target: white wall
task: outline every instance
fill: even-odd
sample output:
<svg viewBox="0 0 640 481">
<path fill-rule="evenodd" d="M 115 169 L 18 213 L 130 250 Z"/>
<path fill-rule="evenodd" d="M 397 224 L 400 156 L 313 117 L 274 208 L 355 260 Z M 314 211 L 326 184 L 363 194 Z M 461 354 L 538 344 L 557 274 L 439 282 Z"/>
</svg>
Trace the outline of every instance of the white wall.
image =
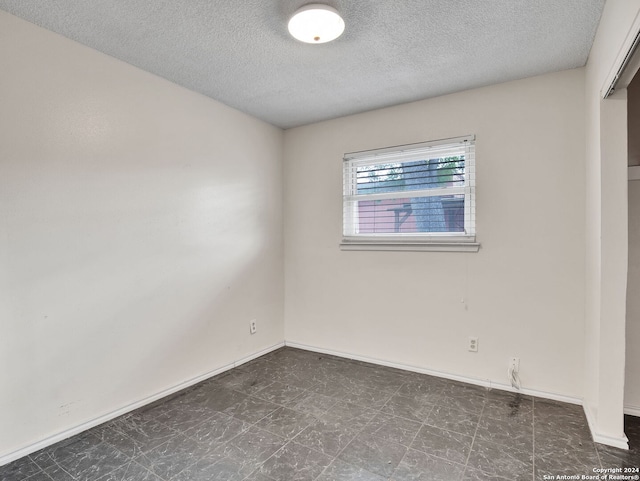
<svg viewBox="0 0 640 481">
<path fill-rule="evenodd" d="M 584 328 L 584 74 L 583 68 L 493 86 L 292 129 L 285 132 L 285 332 L 286 341 L 506 384 L 507 358 L 520 356 L 523 387 L 580 398 L 583 392 Z M 342 155 L 349 152 L 457 136 L 476 133 L 477 185 L 477 238 L 482 245 L 478 253 L 401 252 L 356 252 L 340 250 L 342 211 Z M 479 336 L 479 353 L 471 353 L 466 350 L 467 336 Z"/>
<path fill-rule="evenodd" d="M 629 252 L 626 309 L 626 345 L 624 402 L 626 410 L 636 415 L 640 415 L 640 352 L 638 348 L 640 344 L 640 299 L 637 294 L 640 290 L 640 181 L 631 181 L 628 185 L 628 206 Z M 628 87 L 628 164 L 633 166 L 640 164 L 640 77 L 636 76 L 635 80 Z"/>
<path fill-rule="evenodd" d="M 626 409 L 640 416 L 640 348 L 640 299 L 637 294 L 640 290 L 640 181 L 631 181 L 628 185 L 628 202 L 629 254 L 626 308 L 626 352 L 625 375 L 625 391 L 624 400 Z M 640 161 L 640 76 L 637 75 L 628 88 L 628 135 L 629 165 L 638 165 Z"/>
<path fill-rule="evenodd" d="M 275 344 L 283 340 L 282 131 L 211 100 L 18 19 L 0 11 L 0 269 L 0 457 Z M 258 319 L 258 334 L 249 336 L 247 322 Z"/>
<path fill-rule="evenodd" d="M 640 181 L 631 181 L 628 186 L 629 202 L 629 264 L 627 294 L 626 343 L 626 365 L 625 402 L 626 407 L 633 409 L 636 415 L 640 414 L 640 349 L 637 348 L 640 344 L 640 299 L 638 295 L 640 288 Z"/>
<path fill-rule="evenodd" d="M 640 165 L 640 77 L 636 76 L 635 80 L 629 85 L 628 89 L 628 165 Z"/>
<path fill-rule="evenodd" d="M 622 446 L 626 444 L 623 428 L 624 380 L 625 372 L 625 326 L 628 236 L 627 229 L 627 113 L 626 90 L 622 90 L 608 100 L 602 100 L 601 91 L 622 50 L 633 23 L 640 10 L 640 0 L 609 0 L 605 6 L 586 69 L 585 93 L 586 98 L 586 282 L 585 409 L 596 441 Z"/>
</svg>

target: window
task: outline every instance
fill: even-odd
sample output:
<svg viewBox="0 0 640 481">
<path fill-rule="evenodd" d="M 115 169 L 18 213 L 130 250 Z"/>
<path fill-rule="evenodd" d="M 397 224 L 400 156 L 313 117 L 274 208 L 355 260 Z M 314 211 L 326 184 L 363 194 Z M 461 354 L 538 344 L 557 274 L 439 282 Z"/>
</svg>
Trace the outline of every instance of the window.
<svg viewBox="0 0 640 481">
<path fill-rule="evenodd" d="M 345 154 L 344 161 L 343 231 L 344 239 L 341 245 L 343 249 L 426 250 L 456 250 L 477 251 L 479 246 L 475 241 L 475 136 L 442 140 L 369 151 Z"/>
</svg>

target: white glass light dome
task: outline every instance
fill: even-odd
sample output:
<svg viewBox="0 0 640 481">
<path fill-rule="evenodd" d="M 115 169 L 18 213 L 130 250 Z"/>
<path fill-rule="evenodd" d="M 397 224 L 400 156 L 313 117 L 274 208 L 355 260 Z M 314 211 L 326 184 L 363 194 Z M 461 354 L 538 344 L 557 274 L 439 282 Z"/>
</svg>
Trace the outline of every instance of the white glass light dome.
<svg viewBox="0 0 640 481">
<path fill-rule="evenodd" d="M 318 4 L 311 4 L 303 7 L 298 10 L 289 21 L 288 26 L 289 31 L 294 38 L 306 43 L 324 43 L 329 42 L 339 37 L 343 32 L 345 28 L 345 24 L 343 20 L 335 9 L 326 5 Z"/>
</svg>

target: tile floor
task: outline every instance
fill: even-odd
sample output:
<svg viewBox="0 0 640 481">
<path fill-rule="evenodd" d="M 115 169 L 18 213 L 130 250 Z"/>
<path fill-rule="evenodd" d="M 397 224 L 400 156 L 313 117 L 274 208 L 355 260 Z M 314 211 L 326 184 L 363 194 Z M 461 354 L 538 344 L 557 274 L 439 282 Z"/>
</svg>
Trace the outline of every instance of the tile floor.
<svg viewBox="0 0 640 481">
<path fill-rule="evenodd" d="M 189 389 L 0 468 L 0 480 L 57 481 L 81 480 L 86 481 L 310 481 L 543 480 L 545 475 L 590 475 L 594 468 L 640 467 L 640 418 L 627 417 L 627 432 L 633 449 L 624 451 L 592 443 L 581 407 L 492 390 L 413 373 L 287 348 L 283 348 Z"/>
</svg>

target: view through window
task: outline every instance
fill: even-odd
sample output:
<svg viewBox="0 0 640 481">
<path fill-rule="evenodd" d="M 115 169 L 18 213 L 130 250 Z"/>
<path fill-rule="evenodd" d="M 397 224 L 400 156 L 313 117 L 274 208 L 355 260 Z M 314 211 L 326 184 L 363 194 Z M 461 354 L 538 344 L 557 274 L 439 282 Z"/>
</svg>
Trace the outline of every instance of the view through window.
<svg viewBox="0 0 640 481">
<path fill-rule="evenodd" d="M 423 238 L 472 238 L 475 233 L 475 207 L 474 203 L 475 179 L 475 144 L 473 136 L 345 155 L 344 167 L 344 237 L 382 237 L 418 239 Z"/>
</svg>

